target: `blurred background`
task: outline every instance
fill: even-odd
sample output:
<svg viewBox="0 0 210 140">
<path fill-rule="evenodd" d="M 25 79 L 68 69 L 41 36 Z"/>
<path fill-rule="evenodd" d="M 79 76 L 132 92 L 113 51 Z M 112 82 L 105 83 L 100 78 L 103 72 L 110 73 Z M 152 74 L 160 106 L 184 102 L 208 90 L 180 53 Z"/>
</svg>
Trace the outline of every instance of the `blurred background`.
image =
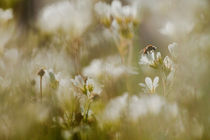
<svg viewBox="0 0 210 140">
<path fill-rule="evenodd" d="M 125 139 L 166 140 L 171 139 L 178 140 L 197 139 L 210 140 L 210 85 L 209 73 L 210 63 L 210 1 L 204 0 L 102 0 L 0 0 L 0 140 L 15 139 L 70 139 L 74 140 L 81 139 Z M 157 47 L 154 53 L 155 57 L 150 60 L 150 54 L 144 54 L 144 48 L 150 44 Z M 165 60 L 167 55 L 170 59 L 169 67 Z M 157 84 L 153 79 L 158 76 Z M 38 72 L 44 71 L 43 75 Z M 175 48 L 172 52 L 170 48 Z M 161 56 L 157 57 L 159 52 Z M 168 68 L 166 72 L 164 68 Z"/>
</svg>

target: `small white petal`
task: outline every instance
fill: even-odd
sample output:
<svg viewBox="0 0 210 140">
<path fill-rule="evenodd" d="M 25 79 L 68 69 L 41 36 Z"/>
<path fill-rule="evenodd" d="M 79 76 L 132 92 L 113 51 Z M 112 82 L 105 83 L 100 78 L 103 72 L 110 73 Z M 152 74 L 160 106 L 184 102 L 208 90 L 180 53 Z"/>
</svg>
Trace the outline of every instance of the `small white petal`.
<svg viewBox="0 0 210 140">
<path fill-rule="evenodd" d="M 159 78 L 160 77 L 156 76 L 153 81 L 153 87 L 156 88 L 158 86 Z"/>
<path fill-rule="evenodd" d="M 146 55 L 142 55 L 140 59 L 139 64 L 150 64 L 150 61 Z"/>
<path fill-rule="evenodd" d="M 152 90 L 153 86 L 153 85 L 152 81 L 150 77 L 146 77 L 145 80 L 145 82 L 149 89 Z"/>
<path fill-rule="evenodd" d="M 176 57 L 175 52 L 175 48 L 176 50 L 177 43 L 173 42 L 174 43 L 169 44 L 168 49 L 170 53 L 173 57 Z"/>
<path fill-rule="evenodd" d="M 166 68 L 170 69 L 171 71 L 173 67 L 173 61 L 167 56 L 166 56 L 163 61 L 164 64 Z"/>
<path fill-rule="evenodd" d="M 155 53 L 153 52 L 152 51 L 151 55 L 153 62 L 155 59 Z"/>
<path fill-rule="evenodd" d="M 144 87 L 145 87 L 147 86 L 143 83 L 139 83 L 139 86 Z"/>
<path fill-rule="evenodd" d="M 161 53 L 159 52 L 157 52 L 156 57 L 158 60 L 161 59 Z"/>
<path fill-rule="evenodd" d="M 119 17 L 120 16 L 121 16 L 122 9 L 122 5 L 120 1 L 116 0 L 114 0 L 113 2 L 112 0 L 111 9 L 113 16 Z"/>
</svg>

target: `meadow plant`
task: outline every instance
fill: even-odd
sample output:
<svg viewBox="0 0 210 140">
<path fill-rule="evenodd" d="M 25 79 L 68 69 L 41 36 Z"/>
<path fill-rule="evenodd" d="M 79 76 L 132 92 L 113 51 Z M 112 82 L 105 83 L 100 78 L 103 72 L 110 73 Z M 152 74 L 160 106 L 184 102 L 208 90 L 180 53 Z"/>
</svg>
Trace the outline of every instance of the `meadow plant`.
<svg viewBox="0 0 210 140">
<path fill-rule="evenodd" d="M 46 1 L 36 0 L 0 0 L 0 139 L 5 140 L 49 140 L 89 140 L 108 140 L 161 140 L 165 139 L 186 140 L 191 139 L 206 140 L 210 139 L 209 129 L 210 103 L 209 87 L 210 33 L 209 26 L 210 18 L 209 9 L 209 0 L 193 0 L 189 1 L 183 0 L 176 1 L 136 0 L 61 0 Z"/>
</svg>

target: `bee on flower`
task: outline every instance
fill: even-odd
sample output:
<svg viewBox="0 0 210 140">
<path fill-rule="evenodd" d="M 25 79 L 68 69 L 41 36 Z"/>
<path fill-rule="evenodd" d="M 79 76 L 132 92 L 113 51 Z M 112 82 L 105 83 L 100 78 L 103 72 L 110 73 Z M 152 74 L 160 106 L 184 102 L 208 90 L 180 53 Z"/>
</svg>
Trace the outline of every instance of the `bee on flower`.
<svg viewBox="0 0 210 140">
<path fill-rule="evenodd" d="M 140 65 L 149 65 L 149 66 L 154 68 L 158 68 L 161 63 L 162 65 L 162 59 L 161 54 L 162 53 L 158 52 L 157 53 L 152 50 L 153 51 L 144 54 L 144 52 L 141 56 L 139 62 Z"/>
</svg>

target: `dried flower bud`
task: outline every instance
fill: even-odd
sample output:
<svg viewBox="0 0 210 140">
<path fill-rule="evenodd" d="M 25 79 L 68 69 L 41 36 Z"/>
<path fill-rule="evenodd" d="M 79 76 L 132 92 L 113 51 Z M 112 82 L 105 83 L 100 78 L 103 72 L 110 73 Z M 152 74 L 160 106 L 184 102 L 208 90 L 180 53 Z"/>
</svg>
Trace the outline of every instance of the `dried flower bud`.
<svg viewBox="0 0 210 140">
<path fill-rule="evenodd" d="M 38 75 L 42 77 L 43 75 L 44 77 L 45 71 L 42 69 L 40 69 L 38 73 Z"/>
<path fill-rule="evenodd" d="M 36 85 L 36 81 L 33 79 L 32 81 L 31 79 L 31 84 L 32 86 Z"/>
</svg>

